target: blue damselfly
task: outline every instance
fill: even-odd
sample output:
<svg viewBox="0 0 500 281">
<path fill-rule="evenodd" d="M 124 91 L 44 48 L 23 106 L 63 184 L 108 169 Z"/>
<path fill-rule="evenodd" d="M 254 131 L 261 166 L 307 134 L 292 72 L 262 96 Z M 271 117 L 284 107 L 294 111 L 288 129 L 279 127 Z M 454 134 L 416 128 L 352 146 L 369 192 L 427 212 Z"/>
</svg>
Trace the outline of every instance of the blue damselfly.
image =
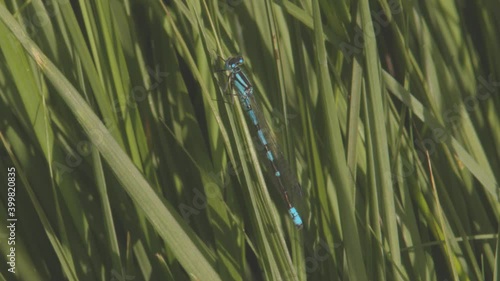
<svg viewBox="0 0 500 281">
<path fill-rule="evenodd" d="M 280 155 L 277 147 L 270 137 L 269 131 L 263 129 L 267 127 L 265 122 L 261 117 L 259 108 L 255 101 L 253 94 L 253 87 L 248 78 L 240 67 L 244 61 L 240 55 L 235 57 L 231 57 L 225 60 L 219 56 L 219 58 L 224 61 L 224 67 L 221 71 L 230 71 L 229 77 L 229 85 L 235 88 L 239 99 L 243 108 L 249 117 L 256 130 L 257 138 L 265 150 L 265 155 L 274 173 L 274 178 L 277 186 L 287 206 L 290 215 L 296 227 L 302 228 L 302 220 L 291 200 L 291 193 L 301 189 L 299 184 L 295 181 L 285 180 L 291 177 L 284 174 L 289 172 L 289 169 L 284 168 L 284 164 L 279 162 L 276 156 Z"/>
</svg>

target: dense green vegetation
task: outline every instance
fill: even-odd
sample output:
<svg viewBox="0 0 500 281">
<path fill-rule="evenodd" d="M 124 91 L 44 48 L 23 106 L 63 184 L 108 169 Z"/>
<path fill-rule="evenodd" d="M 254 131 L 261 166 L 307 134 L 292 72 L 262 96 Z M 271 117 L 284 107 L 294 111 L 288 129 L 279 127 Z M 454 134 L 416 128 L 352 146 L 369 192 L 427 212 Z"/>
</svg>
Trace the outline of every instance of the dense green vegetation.
<svg viewBox="0 0 500 281">
<path fill-rule="evenodd" d="M 500 97 L 500 26 L 498 1 L 397 1 L 217 0 L 123 1 L 5 0 L 0 2 L 0 217 L 5 223 L 15 202 L 15 274 L 9 272 L 9 228 L 0 227 L 2 261 L 1 280 L 466 280 L 499 280 L 499 246 Z M 294 228 L 254 139 L 254 131 L 236 98 L 227 94 L 227 81 L 219 55 L 225 58 L 240 53 L 245 59 L 244 69 L 255 87 L 255 97 L 286 159 L 304 190 L 296 205 L 305 223 L 301 231 Z M 15 197 L 6 190 L 15 177 Z M 16 175 L 7 174 L 14 166 Z"/>
</svg>

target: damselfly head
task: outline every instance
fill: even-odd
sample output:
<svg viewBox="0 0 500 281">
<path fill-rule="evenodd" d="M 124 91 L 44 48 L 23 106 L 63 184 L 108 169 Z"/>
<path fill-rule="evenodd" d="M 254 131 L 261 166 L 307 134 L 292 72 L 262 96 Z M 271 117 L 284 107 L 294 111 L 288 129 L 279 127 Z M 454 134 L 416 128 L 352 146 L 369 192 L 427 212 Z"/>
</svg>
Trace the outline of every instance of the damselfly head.
<svg viewBox="0 0 500 281">
<path fill-rule="evenodd" d="M 226 70 L 232 70 L 241 65 L 244 63 L 243 57 L 241 56 L 237 56 L 235 57 L 231 57 L 226 60 L 225 65 Z"/>
</svg>

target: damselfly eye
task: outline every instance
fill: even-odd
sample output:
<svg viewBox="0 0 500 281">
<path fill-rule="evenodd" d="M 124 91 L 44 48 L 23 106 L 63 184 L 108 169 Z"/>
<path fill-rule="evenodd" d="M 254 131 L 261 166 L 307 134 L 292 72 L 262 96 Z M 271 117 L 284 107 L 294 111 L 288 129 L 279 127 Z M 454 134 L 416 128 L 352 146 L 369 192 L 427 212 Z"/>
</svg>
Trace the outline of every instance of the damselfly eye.
<svg viewBox="0 0 500 281">
<path fill-rule="evenodd" d="M 240 58 L 239 63 L 242 64 L 243 62 L 243 58 Z"/>
<path fill-rule="evenodd" d="M 237 66 L 234 64 L 232 64 L 231 67 L 234 68 Z"/>
</svg>

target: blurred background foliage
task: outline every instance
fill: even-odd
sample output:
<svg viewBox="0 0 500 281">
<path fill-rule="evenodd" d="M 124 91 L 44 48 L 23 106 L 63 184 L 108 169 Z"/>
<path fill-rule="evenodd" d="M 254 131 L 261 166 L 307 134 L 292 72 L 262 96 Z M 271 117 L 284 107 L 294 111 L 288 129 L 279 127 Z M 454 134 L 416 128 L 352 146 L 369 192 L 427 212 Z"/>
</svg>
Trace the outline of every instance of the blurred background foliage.
<svg viewBox="0 0 500 281">
<path fill-rule="evenodd" d="M 0 7 L 0 167 L 2 182 L 0 217 L 7 219 L 7 168 L 16 168 L 16 274 L 7 272 L 9 229 L 1 228 L 2 280 L 459 280 L 499 280 L 499 233 L 498 173 L 500 166 L 500 52 L 498 0 L 464 1 L 386 1 L 210 0 L 133 1 L 1 0 Z M 227 82 L 218 56 L 227 57 L 239 54 L 246 59 L 243 67 L 255 87 L 254 95 L 304 193 L 295 203 L 305 223 L 300 231 L 294 227 L 253 142 L 254 133 L 237 101 L 225 91 Z"/>
</svg>

